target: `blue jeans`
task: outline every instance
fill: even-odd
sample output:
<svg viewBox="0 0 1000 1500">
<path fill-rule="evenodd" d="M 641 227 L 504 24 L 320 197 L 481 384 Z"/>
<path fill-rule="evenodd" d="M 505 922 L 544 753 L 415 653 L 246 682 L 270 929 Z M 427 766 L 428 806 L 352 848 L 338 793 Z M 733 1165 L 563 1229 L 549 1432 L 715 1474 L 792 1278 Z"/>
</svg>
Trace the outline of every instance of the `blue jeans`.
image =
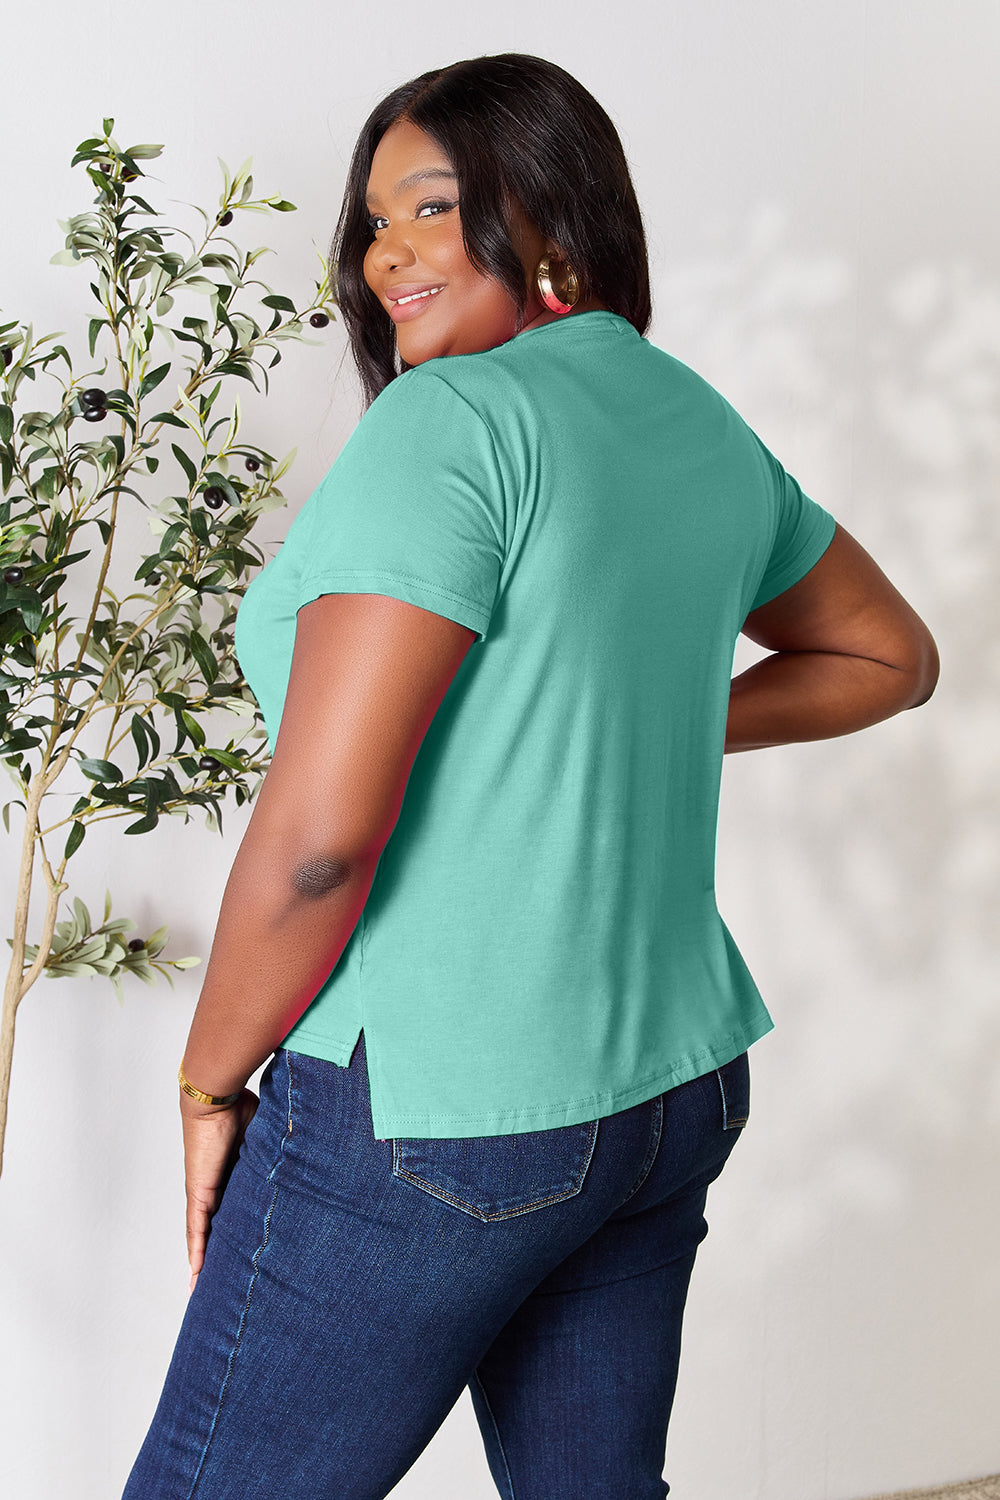
<svg viewBox="0 0 1000 1500">
<path fill-rule="evenodd" d="M 494 1481 L 503 1500 L 663 1500 L 666 1433 L 676 1380 L 683 1309 L 697 1247 L 708 1231 L 703 1214 L 708 1185 L 719 1175 L 749 1114 L 747 1055 L 633 1108 L 591 1122 L 526 1134 L 441 1140 L 376 1140 L 373 1135 L 363 1035 L 348 1068 L 279 1050 L 263 1076 L 260 1104 L 212 1225 L 205 1264 L 187 1309 L 159 1405 L 124 1493 L 130 1500 L 381 1500 L 412 1466 L 468 1384 Z"/>
</svg>

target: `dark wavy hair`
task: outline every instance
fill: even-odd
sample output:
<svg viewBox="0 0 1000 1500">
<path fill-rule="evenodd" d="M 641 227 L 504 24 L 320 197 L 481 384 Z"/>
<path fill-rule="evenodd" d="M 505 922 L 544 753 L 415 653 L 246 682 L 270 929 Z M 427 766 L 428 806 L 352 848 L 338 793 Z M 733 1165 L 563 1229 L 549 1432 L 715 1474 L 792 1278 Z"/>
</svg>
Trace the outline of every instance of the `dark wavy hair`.
<svg viewBox="0 0 1000 1500">
<path fill-rule="evenodd" d="M 471 264 L 506 286 L 522 318 L 528 304 L 523 267 L 509 235 L 511 203 L 518 203 L 534 226 L 559 246 L 580 279 L 580 299 L 596 297 L 645 335 L 651 320 L 651 302 L 645 233 L 624 150 L 613 122 L 589 91 L 561 67 L 535 56 L 508 53 L 465 60 L 425 73 L 393 90 L 373 111 L 362 130 L 353 155 L 330 256 L 332 280 L 368 405 L 406 367 L 397 352 L 394 326 L 363 277 L 364 258 L 373 237 L 365 200 L 374 152 L 389 127 L 405 119 L 430 135 L 447 155 L 457 175 L 463 239 Z"/>
</svg>

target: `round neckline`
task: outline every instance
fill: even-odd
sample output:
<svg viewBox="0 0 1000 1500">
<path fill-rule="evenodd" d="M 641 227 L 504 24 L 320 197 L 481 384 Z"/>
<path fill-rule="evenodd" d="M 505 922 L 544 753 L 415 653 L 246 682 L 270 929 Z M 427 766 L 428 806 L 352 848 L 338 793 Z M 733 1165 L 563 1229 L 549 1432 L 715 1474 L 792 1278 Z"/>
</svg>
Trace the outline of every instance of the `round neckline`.
<svg viewBox="0 0 1000 1500">
<path fill-rule="evenodd" d="M 586 325 L 591 328 L 607 323 L 614 328 L 616 332 L 623 332 L 634 327 L 628 321 L 609 309 L 594 309 L 587 312 L 567 316 L 563 318 L 557 318 L 533 328 L 525 328 L 506 342 L 512 343 L 526 336 L 539 334 L 548 330 L 558 328 L 565 329 L 574 325 Z"/>
</svg>

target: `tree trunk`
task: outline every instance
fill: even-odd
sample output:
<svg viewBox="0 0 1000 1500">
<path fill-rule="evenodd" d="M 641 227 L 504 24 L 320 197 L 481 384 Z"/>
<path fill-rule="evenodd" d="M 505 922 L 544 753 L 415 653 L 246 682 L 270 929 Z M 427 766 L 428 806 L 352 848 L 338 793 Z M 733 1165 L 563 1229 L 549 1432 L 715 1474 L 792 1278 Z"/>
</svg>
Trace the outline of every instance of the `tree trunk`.
<svg viewBox="0 0 1000 1500">
<path fill-rule="evenodd" d="M 16 1010 L 20 999 L 20 975 L 12 963 L 5 991 L 0 1029 L 0 1173 L 2 1173 L 4 1139 L 5 1135 L 15 1027 Z"/>
<path fill-rule="evenodd" d="M 21 863 L 16 902 L 12 954 L 5 986 L 0 1037 L 0 1173 L 2 1173 L 3 1155 L 17 1007 L 47 958 L 47 944 L 44 952 L 41 945 L 30 975 L 24 975 L 24 962 L 39 807 L 45 788 L 44 779 L 39 774 L 30 785 L 26 801 Z"/>
</svg>

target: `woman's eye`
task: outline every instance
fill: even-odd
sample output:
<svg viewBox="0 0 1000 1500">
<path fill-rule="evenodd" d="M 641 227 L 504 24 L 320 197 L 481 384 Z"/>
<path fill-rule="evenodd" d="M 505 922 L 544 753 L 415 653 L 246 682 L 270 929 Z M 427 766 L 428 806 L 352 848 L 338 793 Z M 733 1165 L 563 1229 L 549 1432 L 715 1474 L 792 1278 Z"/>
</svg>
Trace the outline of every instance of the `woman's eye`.
<svg viewBox="0 0 1000 1500">
<path fill-rule="evenodd" d="M 414 218 L 434 216 L 440 213 L 449 211 L 457 207 L 457 201 L 432 200 L 421 204 L 417 209 Z M 374 234 L 387 226 L 388 220 L 385 216 L 370 214 L 367 220 L 369 230 Z"/>
<path fill-rule="evenodd" d="M 417 217 L 430 213 L 434 213 L 447 212 L 458 205 L 453 202 L 448 202 L 440 200 L 435 200 L 421 205 L 417 211 Z"/>
</svg>

